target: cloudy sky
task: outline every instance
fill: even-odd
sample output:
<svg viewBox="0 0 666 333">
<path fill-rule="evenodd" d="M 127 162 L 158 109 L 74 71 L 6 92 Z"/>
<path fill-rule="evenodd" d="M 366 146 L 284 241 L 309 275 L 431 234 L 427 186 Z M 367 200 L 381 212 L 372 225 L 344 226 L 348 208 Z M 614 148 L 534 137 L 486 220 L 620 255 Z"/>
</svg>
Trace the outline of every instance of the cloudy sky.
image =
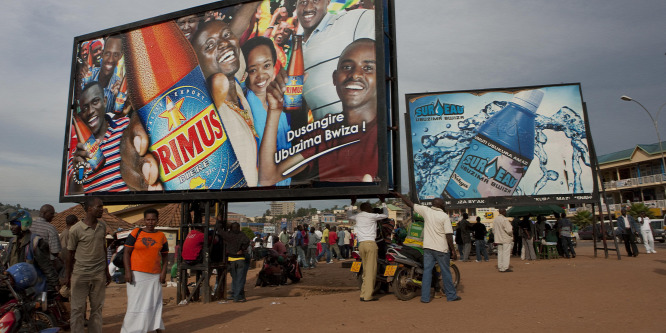
<svg viewBox="0 0 666 333">
<path fill-rule="evenodd" d="M 648 116 L 636 103 L 619 100 L 621 95 L 627 95 L 642 103 L 654 115 L 666 101 L 666 2 L 662 0 L 512 1 L 468 0 L 396 0 L 396 15 L 400 113 L 405 112 L 404 93 L 446 91 L 581 82 L 584 99 L 587 103 L 592 134 L 598 155 L 629 148 L 637 144 L 657 142 L 656 134 Z M 4 2 L 0 17 L 2 55 L 0 63 L 0 199 L 2 203 L 19 203 L 26 207 L 37 208 L 44 203 L 57 204 L 59 192 L 73 37 L 206 3 L 192 0 L 92 1 L 25 0 Z M 251 215 L 259 215 L 268 208 L 266 204 L 231 204 L 231 210 Z M 328 206 L 332 203 L 305 202 L 299 205 Z M 407 191 L 407 174 L 403 171 L 403 192 Z M 58 211 L 72 205 L 59 203 Z"/>
</svg>

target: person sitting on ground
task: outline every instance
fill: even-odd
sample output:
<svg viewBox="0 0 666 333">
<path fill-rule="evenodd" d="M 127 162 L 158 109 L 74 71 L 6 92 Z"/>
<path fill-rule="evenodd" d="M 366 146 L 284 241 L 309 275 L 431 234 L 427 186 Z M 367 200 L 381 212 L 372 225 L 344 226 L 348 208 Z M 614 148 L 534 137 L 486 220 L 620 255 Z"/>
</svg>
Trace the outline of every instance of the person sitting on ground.
<svg viewBox="0 0 666 333">
<path fill-rule="evenodd" d="M 275 236 L 270 236 L 273 240 L 273 251 L 275 251 L 278 255 L 283 256 L 283 257 L 287 255 L 287 249 L 285 245 L 285 244 L 280 241 L 279 237 Z"/>
</svg>

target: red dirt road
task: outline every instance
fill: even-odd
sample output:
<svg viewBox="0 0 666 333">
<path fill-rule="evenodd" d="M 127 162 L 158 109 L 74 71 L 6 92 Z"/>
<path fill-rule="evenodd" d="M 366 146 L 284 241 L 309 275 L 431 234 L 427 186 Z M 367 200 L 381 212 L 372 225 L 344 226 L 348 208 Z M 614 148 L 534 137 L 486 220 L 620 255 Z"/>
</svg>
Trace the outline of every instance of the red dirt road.
<svg viewBox="0 0 666 333">
<path fill-rule="evenodd" d="M 594 331 L 615 332 L 666 332 L 664 301 L 666 297 L 666 244 L 657 243 L 657 254 L 645 254 L 643 246 L 639 244 L 640 255 L 636 258 L 626 257 L 621 243 L 622 260 L 618 260 L 613 251 L 607 260 L 600 251 L 600 258 L 593 258 L 592 241 L 579 241 L 577 258 L 544 260 L 528 263 L 512 256 L 511 261 L 514 273 L 499 273 L 496 269 L 496 257 L 492 256 L 490 262 L 477 262 L 456 263 L 461 270 L 461 282 L 458 292 L 463 300 L 459 302 L 447 303 L 444 298 L 434 299 L 430 304 L 421 304 L 418 297 L 410 301 L 400 301 L 393 294 L 379 295 L 379 302 L 360 303 L 355 280 L 350 272 L 339 264 L 320 264 L 316 269 L 304 271 L 306 276 L 301 283 L 277 287 L 253 288 L 257 269 L 248 272 L 247 303 L 193 303 L 183 306 L 175 305 L 175 288 L 164 288 L 164 298 L 169 301 L 163 312 L 167 332 L 215 332 L 223 330 L 234 332 L 383 332 L 416 331 L 433 332 L 447 330 L 458 332 L 480 332 L 493 330 L 499 332 L 585 332 Z M 125 286 L 112 284 L 108 289 L 104 313 L 104 332 L 120 332 L 126 304 Z"/>
</svg>

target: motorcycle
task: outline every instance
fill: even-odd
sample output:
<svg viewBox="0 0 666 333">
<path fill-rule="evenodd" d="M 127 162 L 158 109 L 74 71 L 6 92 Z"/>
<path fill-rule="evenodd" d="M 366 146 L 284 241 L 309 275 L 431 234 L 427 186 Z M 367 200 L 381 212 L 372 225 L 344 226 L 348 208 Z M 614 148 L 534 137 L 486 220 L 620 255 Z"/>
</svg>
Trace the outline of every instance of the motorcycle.
<svg viewBox="0 0 666 333">
<path fill-rule="evenodd" d="M 418 250 L 408 247 L 393 247 L 388 249 L 386 259 L 393 267 L 392 284 L 393 292 L 398 299 L 405 301 L 409 300 L 415 297 L 422 286 L 423 268 L 423 256 Z M 444 291 L 443 281 L 440 277 L 441 268 L 437 264 L 435 267 L 437 274 L 433 274 L 433 284 L 435 287 L 435 291 Z M 460 281 L 460 272 L 457 266 L 451 260 L 449 269 L 451 273 L 454 287 L 457 288 Z"/>
<path fill-rule="evenodd" d="M 0 298 L 2 298 L 2 306 L 0 306 L 0 332 L 15 333 L 26 333 L 30 332 L 51 333 L 59 331 L 50 315 L 46 314 L 47 306 L 46 292 L 43 292 L 38 295 L 31 294 L 31 288 L 24 291 L 14 288 L 14 282 L 11 275 L 2 272 L 0 275 Z"/>
</svg>

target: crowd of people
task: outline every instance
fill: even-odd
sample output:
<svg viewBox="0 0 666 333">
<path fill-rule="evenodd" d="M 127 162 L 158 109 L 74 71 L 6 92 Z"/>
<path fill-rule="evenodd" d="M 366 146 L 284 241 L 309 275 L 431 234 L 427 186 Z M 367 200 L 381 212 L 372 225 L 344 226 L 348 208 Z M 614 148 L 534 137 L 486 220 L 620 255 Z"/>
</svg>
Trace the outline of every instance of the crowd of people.
<svg viewBox="0 0 666 333">
<path fill-rule="evenodd" d="M 67 228 L 59 235 L 52 223 L 55 212 L 51 205 L 44 205 L 34 220 L 26 210 L 3 213 L 9 223 L 13 235 L 2 261 L 5 267 L 24 262 L 33 265 L 37 273 L 36 291 L 68 293 L 71 306 L 70 326 L 72 331 L 82 331 L 86 325 L 89 332 L 101 332 L 105 289 L 112 279 L 109 269 L 120 255 L 123 260 L 119 265 L 127 285 L 127 309 L 121 332 L 161 331 L 165 328 L 162 318 L 162 286 L 166 281 L 169 249 L 166 236 L 155 228 L 159 220 L 158 210 L 145 209 L 143 226 L 130 231 L 121 247 L 106 246 L 107 225 L 101 220 L 104 205 L 99 198 L 87 197 L 84 203 L 85 217 L 79 220 L 74 214 L 66 217 Z M 295 268 L 314 269 L 319 262 L 332 263 L 350 258 L 352 251 L 357 251 L 364 265 L 360 298 L 362 302 L 377 301 L 373 297 L 378 255 L 386 252 L 386 245 L 405 241 L 405 229 L 388 218 L 384 197 L 380 197 L 381 208 L 373 207 L 368 201 L 360 204 L 355 214 L 355 198 L 348 210 L 348 218 L 354 222 L 353 228 L 328 225 L 318 227 L 302 224 L 296 226 L 290 234 L 285 227 L 278 235 L 256 233 L 252 240 L 241 230 L 238 223 L 223 224 L 220 216 L 208 242 L 213 246 L 209 252 L 213 261 L 226 259 L 233 284 L 229 299 L 238 302 L 246 302 L 245 287 L 250 261 L 273 257 L 279 262 L 294 258 Z M 475 241 L 477 261 L 488 261 L 486 241 L 497 245 L 497 265 L 500 272 L 513 272 L 510 263 L 512 254 L 524 260 L 536 260 L 535 244 L 556 245 L 564 258 L 575 258 L 576 254 L 571 241 L 573 226 L 565 214 L 554 214 L 556 219 L 553 224 L 547 222 L 544 216 L 538 216 L 534 222 L 529 215 L 509 221 L 505 208 L 499 209 L 489 233 L 478 217 L 475 223 L 470 223 L 467 213 L 457 225 L 458 251 L 454 245 L 454 231 L 442 200 L 433 200 L 431 207 L 414 204 L 402 194 L 392 193 L 424 218 L 422 241 L 424 271 L 421 292 L 421 302 L 431 302 L 430 287 L 435 263 L 448 268 L 450 260 L 456 260 L 460 251 L 460 261 L 469 261 L 470 249 L 466 244 Z M 624 237 L 628 255 L 637 257 L 638 251 L 631 238 L 641 227 L 650 222 L 644 211 L 637 220 L 622 209 L 617 232 Z M 204 234 L 201 228 L 193 228 L 185 239 L 181 253 L 184 264 L 193 265 L 200 263 L 204 249 Z M 447 302 L 461 300 L 452 283 L 450 272 L 446 269 L 441 272 Z M 655 253 L 653 245 L 646 236 L 646 253 Z M 89 308 L 89 316 L 84 315 Z"/>
</svg>

